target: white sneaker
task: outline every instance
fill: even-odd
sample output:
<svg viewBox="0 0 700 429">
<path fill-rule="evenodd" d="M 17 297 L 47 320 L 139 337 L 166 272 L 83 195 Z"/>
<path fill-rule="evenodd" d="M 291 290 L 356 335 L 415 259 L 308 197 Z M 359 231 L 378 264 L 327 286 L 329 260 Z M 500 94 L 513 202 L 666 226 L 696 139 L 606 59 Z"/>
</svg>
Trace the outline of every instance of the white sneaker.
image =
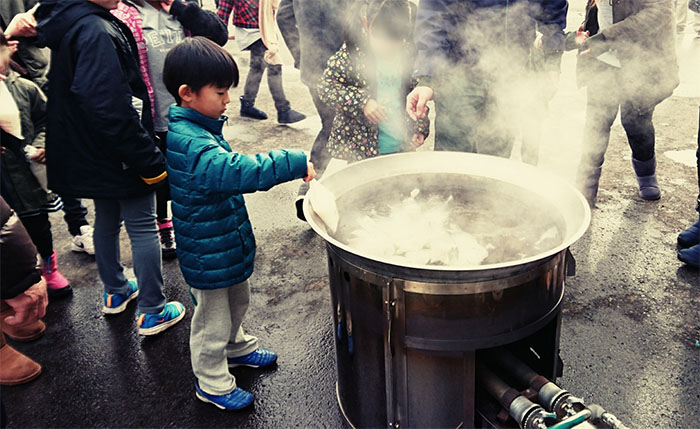
<svg viewBox="0 0 700 429">
<path fill-rule="evenodd" d="M 93 229 L 90 225 L 85 225 L 80 227 L 81 234 L 73 237 L 72 242 L 72 252 L 79 252 L 86 253 L 89 255 L 94 255 L 95 251 L 93 239 Z"/>
</svg>

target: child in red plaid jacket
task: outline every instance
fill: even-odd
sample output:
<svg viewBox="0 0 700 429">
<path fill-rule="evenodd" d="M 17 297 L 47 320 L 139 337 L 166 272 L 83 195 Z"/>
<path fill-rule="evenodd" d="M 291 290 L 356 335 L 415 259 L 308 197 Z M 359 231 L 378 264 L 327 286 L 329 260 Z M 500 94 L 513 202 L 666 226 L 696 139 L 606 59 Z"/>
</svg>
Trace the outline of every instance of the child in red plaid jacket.
<svg viewBox="0 0 700 429">
<path fill-rule="evenodd" d="M 273 16 L 268 20 L 261 20 L 261 9 L 275 12 L 279 0 L 219 0 L 217 4 L 218 15 L 224 23 L 228 25 L 230 14 L 234 14 L 233 21 L 235 38 L 241 50 L 250 50 L 250 67 L 245 83 L 243 96 L 240 97 L 241 105 L 240 116 L 260 120 L 267 119 L 267 114 L 254 106 L 264 71 L 268 70 L 268 84 L 277 112 L 278 123 L 287 124 L 298 122 L 305 119 L 305 115 L 292 109 L 285 95 L 282 80 L 282 66 L 278 55 L 273 55 L 265 44 L 261 32 L 261 28 L 267 22 L 276 26 L 276 21 Z M 265 27 L 264 31 L 271 30 Z"/>
</svg>

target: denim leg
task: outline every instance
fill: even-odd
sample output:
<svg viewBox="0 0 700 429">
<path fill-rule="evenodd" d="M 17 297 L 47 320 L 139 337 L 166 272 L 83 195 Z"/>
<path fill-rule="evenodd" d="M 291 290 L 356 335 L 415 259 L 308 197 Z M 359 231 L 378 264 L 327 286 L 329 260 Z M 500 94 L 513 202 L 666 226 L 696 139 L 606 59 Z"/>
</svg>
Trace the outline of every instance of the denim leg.
<svg viewBox="0 0 700 429">
<path fill-rule="evenodd" d="M 483 118 L 483 113 L 486 95 L 482 88 L 472 82 L 467 78 L 462 77 L 462 86 L 448 85 L 444 88 L 439 85 L 436 89 L 435 102 L 435 151 L 453 151 L 477 153 L 477 135 L 478 127 Z M 444 81 L 449 82 L 461 81 L 447 77 Z"/>
<path fill-rule="evenodd" d="M 282 65 L 276 64 L 278 65 L 267 65 L 267 70 L 268 86 L 271 94 L 274 101 L 276 110 L 283 112 L 289 110 L 290 104 L 286 97 L 283 86 L 282 69 Z"/>
<path fill-rule="evenodd" d="M 294 67 L 298 69 L 300 65 L 300 50 L 299 31 L 297 26 L 293 4 L 293 0 L 282 0 L 279 4 L 276 14 L 277 23 L 286 45 L 292 55 L 294 62 Z"/>
<path fill-rule="evenodd" d="M 83 206 L 81 200 L 77 198 L 65 197 L 61 197 L 63 202 L 64 220 L 68 226 L 69 232 L 73 237 L 81 234 L 80 227 L 84 226 L 89 224 L 86 218 L 88 212 L 87 208 Z"/>
<path fill-rule="evenodd" d="M 699 115 L 698 136 L 698 148 L 696 154 L 697 164 L 698 184 L 699 192 L 697 202 L 696 210 L 700 213 L 700 108 L 699 110 Z"/>
<path fill-rule="evenodd" d="M 655 156 L 655 132 L 652 120 L 653 116 L 654 108 L 639 108 L 629 103 L 623 103 L 621 106 L 621 121 L 627 135 L 633 158 L 639 161 L 649 161 Z"/>
<path fill-rule="evenodd" d="M 315 140 L 312 147 L 310 157 L 310 161 L 314 163 L 314 166 L 320 177 L 332 158 L 327 148 L 327 144 L 330 136 L 335 115 L 335 110 L 331 108 L 321 101 L 316 91 L 312 89 L 310 92 L 315 106 L 321 119 L 322 127 Z"/>
<path fill-rule="evenodd" d="M 108 200 L 94 199 L 95 218 L 93 238 L 95 249 L 95 254 L 98 272 L 106 293 L 124 295 L 128 294 L 128 281 L 123 272 L 123 267 L 120 260 L 119 234 L 121 227 L 121 208 L 118 200 Z"/>
<path fill-rule="evenodd" d="M 264 57 L 265 48 L 261 40 L 258 40 L 249 47 L 250 53 L 250 65 L 249 70 L 244 87 L 243 100 L 255 103 L 254 102 L 257 96 L 264 71 L 266 67 L 266 63 Z"/>
<path fill-rule="evenodd" d="M 165 305 L 166 300 L 162 290 L 163 286 L 162 269 L 162 257 L 156 222 L 155 205 L 155 192 L 144 197 L 120 200 L 125 226 L 130 239 L 133 258 L 134 269 L 139 288 L 139 311 L 143 313 L 159 313 Z"/>
</svg>

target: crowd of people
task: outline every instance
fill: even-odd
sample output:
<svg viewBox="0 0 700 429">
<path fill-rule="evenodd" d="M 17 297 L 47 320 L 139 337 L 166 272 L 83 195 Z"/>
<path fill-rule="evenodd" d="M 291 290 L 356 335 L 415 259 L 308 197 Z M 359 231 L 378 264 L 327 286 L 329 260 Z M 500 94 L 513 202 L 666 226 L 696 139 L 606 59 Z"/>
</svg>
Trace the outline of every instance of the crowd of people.
<svg viewBox="0 0 700 429">
<path fill-rule="evenodd" d="M 296 215 L 303 220 L 302 204 L 311 180 L 322 175 L 332 157 L 352 162 L 381 155 L 416 150 L 430 134 L 427 102 L 435 103 L 435 150 L 473 152 L 510 158 L 517 136 L 522 142 L 522 161 L 537 165 L 541 127 L 558 82 L 562 52 L 578 49 L 578 83 L 587 87 L 586 122 L 577 185 L 593 208 L 612 125 L 619 111 L 632 153 L 632 164 L 642 200 L 658 200 L 662 193 L 656 173 L 654 110 L 679 84 L 674 33 L 682 28 L 672 0 L 588 0 L 584 21 L 577 32 L 565 33 L 568 0 L 496 1 L 492 0 L 358 0 L 218 0 L 216 13 L 203 9 L 195 0 L 3 0 L 0 4 L 0 142 L 2 146 L 2 198 L 0 204 L 2 259 L 2 332 L 16 341 L 32 341 L 44 333 L 43 317 L 48 301 L 72 294 L 69 280 L 59 271 L 48 213 L 63 210 L 74 250 L 94 255 L 103 286 L 102 305 L 105 315 L 120 314 L 136 299 L 138 306 L 137 324 L 140 335 L 158 335 L 184 319 L 185 304 L 167 300 L 163 292 L 162 258 L 177 258 L 195 308 L 189 336 L 196 397 L 221 409 L 236 410 L 252 405 L 253 396 L 239 387 L 229 369 L 236 366 L 269 367 L 278 357 L 243 330 L 242 322 L 248 308 L 256 245 L 242 195 L 303 178 L 296 204 Z M 309 155 L 293 148 L 250 156 L 241 154 L 222 136 L 231 87 L 238 86 L 239 70 L 233 57 L 223 46 L 234 37 L 239 49 L 250 51 L 250 64 L 240 101 L 240 116 L 261 121 L 268 116 L 254 104 L 265 71 L 280 124 L 298 123 L 307 116 L 292 109 L 283 89 L 279 30 L 308 88 L 322 124 Z M 30 381 L 41 373 L 40 365 L 10 347 L 2 334 L 0 384 L 9 385 Z M 700 266 L 700 220 L 678 236 L 678 257 L 690 267 Z M 122 224 L 129 235 L 135 278 L 127 278 L 121 259 L 119 236 Z M 95 222 L 90 226 L 82 199 L 94 200 Z M 228 24 L 232 13 L 235 32 L 229 37 Z M 700 187 L 700 141 L 698 137 L 698 166 Z"/>
</svg>

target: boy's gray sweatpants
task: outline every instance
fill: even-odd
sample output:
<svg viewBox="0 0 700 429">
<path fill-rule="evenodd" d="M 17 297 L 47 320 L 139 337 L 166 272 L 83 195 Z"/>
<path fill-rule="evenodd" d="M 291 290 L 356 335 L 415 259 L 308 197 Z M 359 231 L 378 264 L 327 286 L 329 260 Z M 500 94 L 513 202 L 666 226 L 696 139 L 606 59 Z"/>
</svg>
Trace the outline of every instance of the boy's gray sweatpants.
<svg viewBox="0 0 700 429">
<path fill-rule="evenodd" d="M 245 333 L 240 325 L 249 305 L 250 293 L 248 280 L 231 287 L 211 290 L 190 289 L 195 301 L 195 308 L 191 323 L 190 344 L 192 367 L 201 389 L 207 393 L 214 395 L 224 395 L 232 392 L 236 387 L 235 377 L 229 372 L 227 357 L 237 357 L 244 356 L 258 349 L 258 339 Z"/>
</svg>

